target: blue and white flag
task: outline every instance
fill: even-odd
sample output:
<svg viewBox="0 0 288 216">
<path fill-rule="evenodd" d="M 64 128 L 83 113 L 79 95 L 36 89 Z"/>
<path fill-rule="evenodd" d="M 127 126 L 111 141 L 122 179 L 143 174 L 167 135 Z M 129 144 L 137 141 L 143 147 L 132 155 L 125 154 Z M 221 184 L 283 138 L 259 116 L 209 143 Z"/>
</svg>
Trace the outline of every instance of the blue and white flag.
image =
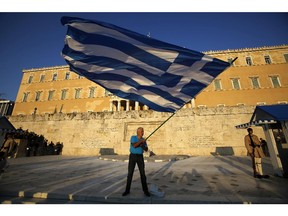
<svg viewBox="0 0 288 216">
<path fill-rule="evenodd" d="M 62 55 L 70 67 L 70 70 L 75 72 L 98 84 L 119 97 L 143 103 L 155 111 L 168 112 L 174 112 L 179 109 L 188 102 L 213 81 L 213 79 L 217 76 L 230 65 L 229 63 L 206 55 L 202 53 L 194 51 L 154 39 L 111 24 L 95 21 L 72 17 L 62 17 L 61 23 L 68 26 L 67 34 L 65 40 L 65 45 L 62 51 Z"/>
</svg>

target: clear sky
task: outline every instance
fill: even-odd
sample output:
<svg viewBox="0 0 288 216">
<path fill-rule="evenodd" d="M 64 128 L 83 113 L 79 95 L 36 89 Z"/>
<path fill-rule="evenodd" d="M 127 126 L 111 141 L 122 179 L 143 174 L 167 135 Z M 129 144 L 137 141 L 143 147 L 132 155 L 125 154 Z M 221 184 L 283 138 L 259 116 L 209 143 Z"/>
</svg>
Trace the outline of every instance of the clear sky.
<svg viewBox="0 0 288 216">
<path fill-rule="evenodd" d="M 150 33 L 151 37 L 170 43 L 198 51 L 220 50 L 268 46 L 288 44 L 288 13 L 273 13 L 269 12 L 245 13 L 197 13 L 193 12 L 189 13 L 138 13 L 118 13 L 114 12 L 106 13 L 44 13 L 20 13 L 0 12 L 0 90 L 1 98 L 15 101 L 22 76 L 22 70 L 26 69 L 65 65 L 65 62 L 60 54 L 64 44 L 64 39 L 67 27 L 61 25 L 60 20 L 61 16 L 73 16 L 98 20 L 111 23 L 137 32 L 146 35 Z"/>
</svg>

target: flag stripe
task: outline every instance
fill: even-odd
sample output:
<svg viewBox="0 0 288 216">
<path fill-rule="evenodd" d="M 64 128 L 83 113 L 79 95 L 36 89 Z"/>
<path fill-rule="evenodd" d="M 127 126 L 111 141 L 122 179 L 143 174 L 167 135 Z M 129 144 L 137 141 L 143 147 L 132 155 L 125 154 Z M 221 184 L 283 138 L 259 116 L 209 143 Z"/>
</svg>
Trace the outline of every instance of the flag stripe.
<svg viewBox="0 0 288 216">
<path fill-rule="evenodd" d="M 102 67 L 103 72 L 98 72 L 99 69 L 97 64 L 94 68 L 94 62 L 88 58 L 87 61 L 91 63 L 87 64 L 80 62 L 75 62 L 74 70 L 77 71 L 78 69 L 82 73 L 86 73 L 86 71 L 91 70 L 96 72 L 91 73 L 87 73 L 85 76 L 91 80 L 96 81 L 99 79 L 119 80 L 118 74 L 121 74 L 122 80 L 128 82 L 129 79 L 133 80 L 136 83 L 132 86 L 140 89 L 142 85 L 143 86 L 152 86 L 155 90 L 152 92 L 157 92 L 157 89 L 163 91 L 163 95 L 168 98 L 177 103 L 183 104 L 192 97 L 181 93 L 181 84 L 177 81 L 182 77 L 171 74 L 164 74 L 161 78 L 152 74 L 145 74 L 141 75 L 141 69 L 137 70 L 137 68 L 128 68 L 131 70 L 124 70 L 119 68 L 116 74 L 114 70 L 108 70 L 110 69 L 104 70 Z M 106 78 L 101 77 L 96 75 L 104 74 L 103 73 L 107 75 Z M 162 84 L 163 80 L 167 80 L 166 81 L 165 85 Z M 104 61 L 108 61 L 106 58 L 106 60 L 102 59 Z M 110 61 L 113 62 L 115 59 Z M 169 92 L 169 98 L 167 94 L 168 94 Z"/>
<path fill-rule="evenodd" d="M 113 69 L 118 70 L 116 69 L 121 69 L 126 67 L 130 69 L 135 68 L 133 69 L 138 71 L 136 72 L 145 75 L 153 75 L 150 77 L 153 77 L 158 79 L 161 75 L 165 74 L 164 72 L 151 66 L 132 58 L 120 52 L 116 52 L 118 51 L 113 49 L 107 48 L 100 48 L 97 46 L 93 46 L 89 48 L 96 49 L 100 52 L 101 52 L 101 56 L 97 56 L 97 58 L 96 59 L 94 53 L 91 52 L 92 55 L 86 55 L 86 53 L 73 50 L 67 46 L 68 49 L 70 49 L 66 56 L 68 56 L 72 59 L 81 61 L 85 63 L 88 63 L 88 61 L 95 60 L 92 62 L 99 62 L 99 72 L 101 71 L 101 67 L 104 67 Z M 115 50 L 115 54 L 112 55 L 108 53 L 114 53 Z M 112 61 L 105 61 L 109 59 Z M 117 71 L 114 72 L 117 73 Z"/>
<path fill-rule="evenodd" d="M 162 49 L 170 50 L 176 52 L 182 52 L 186 53 L 187 52 L 194 55 L 199 55 L 199 52 L 187 49 L 171 44 L 158 40 L 147 37 L 136 32 L 131 31 L 112 24 L 94 20 L 89 20 L 73 17 L 62 17 L 61 22 L 63 25 L 67 25 L 75 28 L 88 33 L 97 34 L 102 34 L 109 35 L 123 41 L 137 45 L 147 45 L 152 47 L 156 47 Z M 68 28 L 67 35 L 71 34 Z"/>
<path fill-rule="evenodd" d="M 125 41 L 121 41 L 121 40 L 104 35 L 92 34 L 87 34 L 87 33 L 71 27 L 70 31 L 74 33 L 70 35 L 72 36 L 74 40 L 79 41 L 77 42 L 81 41 L 81 44 L 92 45 L 97 45 L 105 47 L 109 47 L 120 51 L 140 61 L 150 65 L 163 71 L 167 70 L 171 64 L 172 63 L 168 61 L 155 55 L 148 52 L 132 44 Z M 163 53 L 161 49 L 159 53 Z M 174 59 L 173 57 L 172 61 L 173 63 Z M 145 47 L 144 44 L 143 47 Z"/>
<path fill-rule="evenodd" d="M 160 75 L 164 74 L 163 70 L 160 70 L 150 65 L 145 63 L 140 60 L 134 58 L 134 56 L 130 56 L 124 53 L 120 50 L 109 47 L 95 45 L 83 46 L 83 44 L 74 40 L 70 37 L 66 37 L 66 43 L 68 44 L 67 48 L 78 52 L 82 52 L 87 55 L 92 56 L 104 56 L 121 60 L 121 61 L 134 64 L 147 70 L 147 67 L 149 67 L 149 73 L 154 73 L 152 74 Z M 175 58 L 175 53 L 166 53 L 166 58 Z M 150 51 L 152 50 L 150 47 Z M 76 53 L 79 54 L 81 53 Z"/>
<path fill-rule="evenodd" d="M 157 85 L 149 85 L 149 83 L 146 85 L 140 85 L 132 78 L 125 76 L 124 76 L 117 74 L 113 74 L 113 76 L 108 72 L 103 73 L 99 74 L 87 73 L 85 69 L 80 68 L 82 67 L 75 68 L 77 67 L 73 67 L 74 72 L 75 71 L 81 71 L 82 76 L 83 75 L 92 81 L 96 81 L 103 84 L 103 81 L 109 81 L 106 85 L 106 87 L 110 89 L 112 93 L 116 90 L 121 88 L 122 87 L 117 85 L 114 87 L 114 85 L 119 81 L 125 83 L 125 88 L 128 93 L 133 93 L 137 88 L 139 95 L 141 92 L 141 90 L 150 91 L 149 96 L 148 94 L 146 98 L 148 101 L 150 97 L 155 97 L 152 95 L 157 95 L 157 96 L 166 100 L 170 100 L 170 102 L 174 103 L 178 106 L 186 102 L 180 98 L 182 98 L 186 97 L 187 99 L 191 98 L 187 95 L 184 95 L 184 94 L 180 92 L 181 88 L 180 90 L 175 92 L 171 91 L 170 92 L 168 87 L 163 86 L 162 87 L 157 87 Z M 175 94 L 176 95 L 172 95 L 171 92 Z"/>
<path fill-rule="evenodd" d="M 149 104 L 150 108 L 158 111 L 167 112 L 174 112 L 180 106 L 156 94 L 154 94 L 145 90 L 140 90 L 132 89 L 131 87 L 124 83 L 115 81 L 113 82 L 105 80 L 97 80 L 97 83 L 109 91 L 113 93 L 122 98 L 126 98 L 130 100 L 137 101 L 138 101 L 144 104 Z M 95 82 L 94 78 L 95 77 L 91 78 L 91 74 L 86 72 L 82 72 L 81 74 L 88 78 L 90 80 Z M 76 69 L 72 66 L 71 65 L 70 69 L 78 74 L 81 69 Z"/>
<path fill-rule="evenodd" d="M 71 70 L 84 76 L 90 80 L 97 83 L 116 95 L 126 99 L 138 101 L 157 111 L 169 112 L 173 112 L 180 108 L 213 81 L 216 76 L 229 66 L 229 63 L 207 56 L 202 53 L 194 51 L 147 37 L 137 33 L 106 23 L 70 17 L 63 17 L 61 20 L 63 25 L 67 25 L 68 29 L 62 54 L 66 61 L 70 66 Z"/>
<path fill-rule="evenodd" d="M 179 67 L 184 68 L 180 65 L 171 65 L 168 72 L 171 73 L 164 73 L 158 70 L 153 70 L 154 68 L 148 65 L 137 62 L 127 60 L 126 62 L 121 62 L 130 57 L 128 56 L 124 56 L 116 50 L 108 50 L 104 49 L 104 48 L 100 50 L 93 46 L 93 49 L 97 49 L 102 55 L 95 58 L 95 56 L 85 56 L 83 52 L 74 51 L 67 46 L 65 47 L 71 50 L 65 55 L 75 60 L 80 58 L 83 63 L 90 63 L 90 65 L 94 65 L 93 71 L 100 71 L 104 70 L 108 72 L 109 68 L 115 72 L 115 73 L 119 73 L 118 69 L 126 68 L 136 73 L 137 77 L 139 75 L 149 78 L 154 84 L 161 85 L 161 81 L 165 80 L 166 86 L 170 87 L 178 85 L 178 81 L 186 72 L 186 77 L 189 72 L 189 77 L 201 82 L 208 84 L 214 77 L 200 71 L 192 71 L 186 67 L 184 73 Z M 194 64 L 194 68 L 202 68 L 196 65 L 199 61 Z M 73 45 L 68 42 L 70 47 L 74 47 Z M 149 69 L 149 72 L 143 69 L 144 68 Z M 116 55 L 109 54 L 109 53 L 114 53 L 115 51 Z M 103 55 L 109 57 L 109 60 Z M 88 53 L 91 48 L 88 49 Z M 154 76 L 155 73 L 158 76 Z M 131 74 L 128 75 L 130 78 Z M 99 66 L 99 68 L 96 67 Z"/>
</svg>

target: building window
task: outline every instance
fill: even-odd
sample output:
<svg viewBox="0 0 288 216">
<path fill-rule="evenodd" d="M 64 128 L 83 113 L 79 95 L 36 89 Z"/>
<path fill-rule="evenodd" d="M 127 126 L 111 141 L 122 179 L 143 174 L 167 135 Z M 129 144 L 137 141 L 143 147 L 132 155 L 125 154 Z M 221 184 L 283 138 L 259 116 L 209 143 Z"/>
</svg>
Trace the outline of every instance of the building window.
<svg viewBox="0 0 288 216">
<path fill-rule="evenodd" d="M 64 89 L 62 90 L 61 91 L 61 100 L 65 100 L 67 96 L 67 93 L 68 89 Z"/>
<path fill-rule="evenodd" d="M 251 78 L 252 85 L 254 89 L 259 89 L 260 88 L 259 79 L 258 77 L 251 77 L 250 80 Z"/>
<path fill-rule="evenodd" d="M 40 99 L 40 98 L 42 91 L 38 91 L 36 92 L 35 101 L 39 101 Z"/>
<path fill-rule="evenodd" d="M 272 82 L 272 86 L 275 88 L 277 88 L 281 87 L 280 80 L 279 81 L 279 76 L 270 76 L 271 82 Z"/>
<path fill-rule="evenodd" d="M 55 90 L 50 90 L 48 94 L 48 101 L 50 101 L 54 98 L 53 97 Z"/>
<path fill-rule="evenodd" d="M 232 78 L 231 80 L 233 88 L 234 89 L 239 90 L 240 88 L 240 82 L 239 78 Z"/>
<path fill-rule="evenodd" d="M 68 71 L 65 75 L 65 80 L 69 80 L 70 78 L 70 73 Z"/>
<path fill-rule="evenodd" d="M 40 77 L 40 82 L 44 82 L 45 76 L 43 73 Z"/>
<path fill-rule="evenodd" d="M 57 79 L 57 73 L 54 73 L 52 79 L 52 81 L 56 81 Z"/>
<path fill-rule="evenodd" d="M 246 64 L 250 66 L 252 65 L 252 61 L 251 57 L 246 57 Z"/>
<path fill-rule="evenodd" d="M 219 79 L 215 79 L 214 82 L 214 86 L 215 90 L 222 90 L 221 80 Z"/>
<path fill-rule="evenodd" d="M 284 57 L 287 64 L 288 62 L 288 54 L 284 54 Z"/>
<path fill-rule="evenodd" d="M 29 92 L 25 92 L 23 96 L 22 102 L 27 102 L 28 98 Z"/>
<path fill-rule="evenodd" d="M 81 92 L 81 88 L 77 88 L 79 89 L 75 89 L 75 99 L 79 99 L 80 97 Z"/>
<path fill-rule="evenodd" d="M 28 82 L 26 83 L 31 83 L 33 79 L 33 76 L 31 74 L 28 79 Z"/>
<path fill-rule="evenodd" d="M 89 98 L 94 98 L 95 96 L 95 89 L 97 88 L 94 87 L 89 88 L 90 91 L 89 92 Z"/>
<path fill-rule="evenodd" d="M 271 64 L 271 60 L 269 55 L 265 55 L 264 57 L 266 65 L 267 64 Z"/>
</svg>

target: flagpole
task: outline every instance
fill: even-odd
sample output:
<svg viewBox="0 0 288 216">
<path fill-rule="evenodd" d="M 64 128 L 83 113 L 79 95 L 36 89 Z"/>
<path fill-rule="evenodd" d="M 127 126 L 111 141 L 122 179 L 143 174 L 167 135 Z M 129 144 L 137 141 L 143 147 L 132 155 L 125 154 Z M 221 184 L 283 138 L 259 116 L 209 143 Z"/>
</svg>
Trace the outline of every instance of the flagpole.
<svg viewBox="0 0 288 216">
<path fill-rule="evenodd" d="M 159 129 L 167 122 L 181 109 L 185 106 L 183 105 L 186 105 L 186 103 L 185 103 L 177 110 L 170 116 L 160 125 L 145 139 L 148 140 L 148 138 L 149 138 Z"/>
<path fill-rule="evenodd" d="M 231 65 L 239 58 L 237 57 L 233 59 L 230 64 Z"/>
<path fill-rule="evenodd" d="M 171 116 L 167 118 L 164 122 L 153 131 L 146 139 L 147 140 L 159 129 L 169 120 L 177 113 L 175 111 Z"/>
</svg>

